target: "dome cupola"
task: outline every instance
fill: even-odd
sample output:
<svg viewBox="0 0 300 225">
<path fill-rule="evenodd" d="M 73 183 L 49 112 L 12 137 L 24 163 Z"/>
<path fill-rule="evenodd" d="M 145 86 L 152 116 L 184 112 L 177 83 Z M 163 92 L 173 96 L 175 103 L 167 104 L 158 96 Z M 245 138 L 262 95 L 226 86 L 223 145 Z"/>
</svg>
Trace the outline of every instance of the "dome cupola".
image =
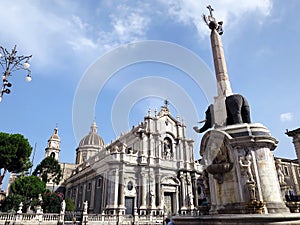
<svg viewBox="0 0 300 225">
<path fill-rule="evenodd" d="M 82 139 L 79 144 L 79 147 L 86 146 L 99 146 L 103 147 L 104 146 L 104 142 L 102 138 L 98 135 L 98 128 L 95 121 L 94 121 L 90 128 L 90 131 L 88 135 L 87 135 L 83 138 Z"/>
<path fill-rule="evenodd" d="M 104 147 L 104 143 L 103 139 L 99 136 L 98 132 L 98 128 L 95 121 L 94 121 L 90 128 L 90 130 L 89 134 L 82 138 L 77 149 L 76 150 L 76 164 L 80 164 L 96 154 Z"/>
</svg>

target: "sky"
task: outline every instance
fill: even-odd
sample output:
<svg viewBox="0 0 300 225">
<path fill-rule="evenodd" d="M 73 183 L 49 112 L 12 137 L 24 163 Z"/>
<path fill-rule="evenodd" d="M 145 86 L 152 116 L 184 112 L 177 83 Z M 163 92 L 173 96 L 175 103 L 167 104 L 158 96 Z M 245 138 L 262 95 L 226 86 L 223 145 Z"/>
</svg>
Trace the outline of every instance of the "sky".
<svg viewBox="0 0 300 225">
<path fill-rule="evenodd" d="M 98 126 L 98 134 L 108 143 L 142 121 L 150 108 L 152 114 L 164 104 L 164 100 L 168 99 L 170 103 L 169 107 L 173 116 L 177 116 L 187 124 L 187 135 L 195 140 L 195 158 L 199 158 L 199 145 L 202 135 L 196 134 L 191 128 L 204 118 L 204 112 L 216 94 L 213 62 L 209 37 L 210 32 L 201 15 L 210 13 L 205 6 L 211 5 L 214 9 L 213 14 L 216 19 L 224 22 L 222 39 L 232 91 L 246 96 L 250 105 L 252 122 L 264 124 L 279 142 L 274 152 L 275 156 L 294 159 L 296 156 L 292 139 L 285 134 L 286 129 L 292 130 L 300 126 L 299 84 L 300 18 L 298 11 L 300 4 L 298 0 L 281 1 L 277 0 L 246 0 L 242 2 L 235 0 L 212 1 L 204 0 L 155 0 L 151 1 L 127 0 L 114 1 L 108 0 L 97 1 L 59 0 L 42 1 L 34 0 L 0 0 L 1 13 L 0 18 L 0 45 L 10 51 L 17 44 L 18 55 L 33 55 L 30 61 L 33 81 L 25 83 L 26 70 L 13 72 L 8 81 L 12 83 L 11 93 L 4 96 L 0 105 L 1 124 L 0 131 L 10 133 L 21 133 L 28 139 L 35 152 L 33 161 L 34 167 L 43 159 L 47 141 L 57 126 L 61 139 L 60 161 L 75 163 L 75 151 L 81 138 L 88 134 L 90 126 L 95 119 Z"/>
</svg>

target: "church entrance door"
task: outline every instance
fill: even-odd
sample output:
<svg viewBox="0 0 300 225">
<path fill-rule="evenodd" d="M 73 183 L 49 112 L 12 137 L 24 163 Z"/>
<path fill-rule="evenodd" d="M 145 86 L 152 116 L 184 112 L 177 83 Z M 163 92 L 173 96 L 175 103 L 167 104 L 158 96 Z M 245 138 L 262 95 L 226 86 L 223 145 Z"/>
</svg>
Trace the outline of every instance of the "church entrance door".
<svg viewBox="0 0 300 225">
<path fill-rule="evenodd" d="M 133 215 L 134 213 L 134 197 L 125 197 L 125 214 L 129 215 Z"/>
<path fill-rule="evenodd" d="M 174 210 L 173 193 L 171 192 L 164 192 L 164 205 L 165 211 L 168 215 L 172 215 L 174 212 L 175 214 Z"/>
</svg>

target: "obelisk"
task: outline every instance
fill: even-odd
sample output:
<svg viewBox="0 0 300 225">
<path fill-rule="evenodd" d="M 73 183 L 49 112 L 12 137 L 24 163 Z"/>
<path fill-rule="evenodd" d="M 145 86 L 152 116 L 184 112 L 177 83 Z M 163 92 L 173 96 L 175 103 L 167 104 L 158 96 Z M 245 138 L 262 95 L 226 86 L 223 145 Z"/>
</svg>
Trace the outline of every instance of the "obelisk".
<svg viewBox="0 0 300 225">
<path fill-rule="evenodd" d="M 212 14 L 213 9 L 209 6 L 210 15 L 203 17 L 206 23 L 211 30 L 211 41 L 217 84 L 218 96 L 215 97 L 214 108 L 214 118 L 215 128 L 204 135 L 201 141 L 200 152 L 203 152 L 203 159 L 209 180 L 211 203 L 210 214 L 222 214 L 235 213 L 239 214 L 250 213 L 262 213 L 267 214 L 274 213 L 287 213 L 288 211 L 282 197 L 277 174 L 275 167 L 274 156 L 272 152 L 277 147 L 277 140 L 271 136 L 270 132 L 264 125 L 257 123 L 251 123 L 249 117 L 249 122 L 242 121 L 237 123 L 231 123 L 227 121 L 227 114 L 226 109 L 231 110 L 236 104 L 229 105 L 227 100 L 238 95 L 233 95 L 231 89 L 227 71 L 224 53 L 220 36 L 223 33 L 222 28 L 222 22 L 217 22 Z M 241 115 L 243 110 L 240 110 Z M 225 99 L 227 103 L 226 108 Z"/>
<path fill-rule="evenodd" d="M 217 82 L 217 88 L 218 96 L 215 97 L 214 102 L 214 121 L 215 127 L 221 127 L 226 126 L 226 122 L 227 116 L 225 101 L 226 97 L 232 94 L 230 83 L 227 70 L 226 62 L 223 49 L 222 41 L 220 36 L 223 32 L 222 27 L 223 22 L 217 22 L 212 13 L 213 9 L 209 4 L 208 8 L 211 14 L 208 16 L 203 15 L 204 20 L 208 26 L 211 30 L 211 34 L 210 36 L 213 56 L 214 62 L 215 73 Z"/>
</svg>

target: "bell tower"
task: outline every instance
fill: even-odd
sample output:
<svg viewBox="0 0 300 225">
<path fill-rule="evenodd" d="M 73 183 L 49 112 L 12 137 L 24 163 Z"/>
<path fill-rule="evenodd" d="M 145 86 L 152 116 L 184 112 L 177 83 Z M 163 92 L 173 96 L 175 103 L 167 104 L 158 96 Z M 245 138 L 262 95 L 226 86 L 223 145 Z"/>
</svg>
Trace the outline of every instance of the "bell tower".
<svg viewBox="0 0 300 225">
<path fill-rule="evenodd" d="M 57 160 L 59 160 L 60 146 L 60 137 L 58 135 L 58 130 L 57 126 L 54 130 L 54 132 L 51 136 L 48 141 L 47 147 L 45 149 L 45 157 L 51 156 L 55 158 Z"/>
</svg>

